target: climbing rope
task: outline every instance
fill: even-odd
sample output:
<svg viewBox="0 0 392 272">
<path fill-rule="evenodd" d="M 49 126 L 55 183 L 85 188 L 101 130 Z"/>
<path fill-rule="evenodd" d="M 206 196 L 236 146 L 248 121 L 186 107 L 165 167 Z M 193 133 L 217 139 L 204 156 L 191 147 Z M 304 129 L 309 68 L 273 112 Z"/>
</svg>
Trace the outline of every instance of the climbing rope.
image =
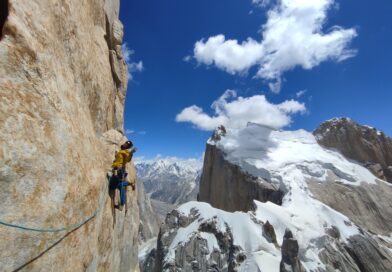
<svg viewBox="0 0 392 272">
<path fill-rule="evenodd" d="M 99 203 L 98 207 L 93 214 L 78 223 L 72 225 L 67 227 L 57 228 L 38 228 L 28 227 L 20 225 L 5 222 L 0 219 L 0 225 L 2 225 L 8 227 L 19 229 L 27 231 L 37 232 L 46 233 L 50 233 L 63 232 L 73 230 L 78 228 L 82 226 L 97 216 L 100 210 L 101 206 L 101 201 L 99 201 Z M 109 176 L 108 178 L 108 182 L 110 180 Z"/>
<path fill-rule="evenodd" d="M 99 207 L 92 215 L 80 222 L 76 224 L 66 227 L 55 229 L 35 228 L 27 227 L 19 225 L 8 223 L 1 220 L 0 221 L 0 225 L 3 225 L 8 227 L 20 229 L 28 231 L 49 233 L 57 232 L 61 232 L 68 231 L 74 229 L 76 229 L 85 224 L 92 219 L 98 214 L 99 210 Z"/>
<path fill-rule="evenodd" d="M 48 251 L 50 250 L 59 243 L 71 233 L 79 228 L 97 216 L 103 204 L 102 202 L 105 200 L 105 197 L 100 196 L 100 199 L 98 203 L 98 207 L 93 214 L 80 222 L 67 227 L 59 228 L 55 229 L 41 228 L 37 228 L 27 227 L 19 225 L 8 223 L 0 220 L 0 225 L 4 225 L 4 226 L 23 230 L 36 232 L 47 233 L 53 233 L 66 232 L 63 236 L 54 243 L 53 243 L 40 253 L 29 261 L 22 264 L 11 272 L 16 272 L 20 271 L 44 255 Z M 107 175 L 108 182 L 110 182 L 110 177 L 111 176 Z M 106 182 L 104 185 L 107 186 Z"/>
</svg>

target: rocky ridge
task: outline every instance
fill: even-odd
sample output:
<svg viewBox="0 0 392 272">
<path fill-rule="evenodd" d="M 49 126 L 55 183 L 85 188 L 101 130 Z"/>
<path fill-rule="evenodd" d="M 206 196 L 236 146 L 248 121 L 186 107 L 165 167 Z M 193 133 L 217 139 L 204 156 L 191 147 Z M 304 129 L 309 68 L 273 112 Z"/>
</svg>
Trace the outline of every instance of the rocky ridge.
<svg viewBox="0 0 392 272">
<path fill-rule="evenodd" d="M 127 69 L 121 50 L 123 27 L 118 19 L 119 0 L 81 1 L 66 2 L 62 1 L 33 0 L 29 1 L 9 1 L 9 14 L 3 28 L 0 43 L 0 143 L 0 201 L 1 205 L 0 218 L 4 222 L 36 229 L 57 229 L 72 226 L 60 232 L 36 232 L 0 225 L 0 267 L 5 271 L 138 271 L 137 250 L 139 219 L 136 192 L 128 191 L 128 212 L 118 212 L 112 214 L 110 198 L 108 198 L 106 173 L 110 168 L 114 153 L 120 143 L 124 141 L 123 130 L 123 107 L 127 85 Z M 129 179 L 136 179 L 134 167 L 129 168 Z M 73 226 L 81 221 L 81 226 Z"/>
<path fill-rule="evenodd" d="M 176 271 L 196 268 L 200 271 L 383 271 L 392 270 L 392 243 L 389 219 L 392 209 L 389 199 L 392 192 L 392 187 L 372 174 L 362 166 L 347 159 L 337 152 L 322 148 L 311 133 L 303 131 L 272 131 L 268 128 L 251 123 L 247 128 L 237 131 L 220 131 L 215 133 L 208 143 L 200 191 L 200 197 L 219 209 L 214 208 L 206 204 L 193 202 L 182 205 L 168 216 L 158 238 L 158 247 L 153 257 L 158 271 Z M 278 192 L 282 194 L 278 199 L 271 196 Z M 224 246 L 228 240 L 232 252 Z M 243 193 L 239 192 L 241 185 L 245 188 Z M 249 198 L 255 199 L 252 206 Z M 347 196 L 352 199 L 348 205 Z"/>
<path fill-rule="evenodd" d="M 325 147 L 337 150 L 348 158 L 361 163 L 372 172 L 375 176 L 392 183 L 392 138 L 388 137 L 385 133 L 369 126 L 361 125 L 348 118 L 334 118 L 323 123 L 313 132 L 319 144 Z"/>
<path fill-rule="evenodd" d="M 184 159 L 172 158 L 160 158 L 153 160 L 136 162 L 138 177 L 144 184 L 146 192 L 152 199 L 174 205 L 178 205 L 189 201 L 196 200 L 199 189 L 200 175 L 202 163 L 201 161 L 194 159 Z"/>
</svg>

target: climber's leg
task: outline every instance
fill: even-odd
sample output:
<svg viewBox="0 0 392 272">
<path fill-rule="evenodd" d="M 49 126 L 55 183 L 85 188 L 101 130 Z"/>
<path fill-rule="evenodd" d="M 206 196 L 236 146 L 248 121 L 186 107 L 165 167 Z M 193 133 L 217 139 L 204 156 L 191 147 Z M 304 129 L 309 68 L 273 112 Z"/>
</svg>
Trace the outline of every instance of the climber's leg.
<svg viewBox="0 0 392 272">
<path fill-rule="evenodd" d="M 115 196 L 117 185 L 117 180 L 113 174 L 112 176 L 108 177 L 109 179 L 109 186 L 108 191 L 111 202 L 111 209 L 113 220 L 113 227 L 114 227 L 116 222 L 115 209 Z"/>
<path fill-rule="evenodd" d="M 120 193 L 121 205 L 125 205 L 126 203 L 126 189 L 128 185 L 129 187 L 129 182 L 125 181 L 122 181 L 120 184 Z"/>
<path fill-rule="evenodd" d="M 124 169 L 120 168 L 117 172 L 117 178 L 118 180 L 117 187 L 119 195 L 118 204 L 118 208 L 121 212 L 122 211 L 123 205 L 123 185 L 123 181 L 126 175 L 126 173 Z"/>
</svg>

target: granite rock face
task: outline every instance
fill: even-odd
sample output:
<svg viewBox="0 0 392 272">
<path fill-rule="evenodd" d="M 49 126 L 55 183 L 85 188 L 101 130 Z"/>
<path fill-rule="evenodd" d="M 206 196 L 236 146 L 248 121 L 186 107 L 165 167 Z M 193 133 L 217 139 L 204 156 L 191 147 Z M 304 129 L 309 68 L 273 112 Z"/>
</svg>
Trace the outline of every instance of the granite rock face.
<svg viewBox="0 0 392 272">
<path fill-rule="evenodd" d="M 151 205 L 157 217 L 157 219 L 159 223 L 160 224 L 164 222 L 167 214 L 174 210 L 177 207 L 175 206 L 167 203 L 152 199 L 150 199 L 151 203 Z"/>
<path fill-rule="evenodd" d="M 255 177 L 247 173 L 240 167 L 232 164 L 225 160 L 223 152 L 214 145 L 207 144 L 206 148 L 202 175 L 200 184 L 199 201 L 206 202 L 217 208 L 230 212 L 239 211 L 248 211 L 253 209 L 253 200 L 264 202 L 270 201 L 279 205 L 281 204 L 284 193 L 281 189 L 259 177 Z"/>
<path fill-rule="evenodd" d="M 139 231 L 139 244 L 141 244 L 148 241 L 148 240 L 158 236 L 159 229 L 159 225 L 157 217 L 158 217 L 153 208 L 150 199 L 146 194 L 144 188 L 143 182 L 138 179 L 137 183 L 138 193 L 138 202 L 140 222 Z"/>
<path fill-rule="evenodd" d="M 320 145 L 337 150 L 348 158 L 359 162 L 369 169 L 374 175 L 389 182 L 392 182 L 392 139 L 380 131 L 372 127 L 360 125 L 348 118 L 335 118 L 321 124 L 320 127 L 315 130 L 314 133 Z"/>
<path fill-rule="evenodd" d="M 145 272 L 153 271 L 155 265 L 155 261 L 157 238 L 159 231 L 159 227 L 160 223 L 159 216 L 155 211 L 152 205 L 151 200 L 145 191 L 143 182 L 139 179 L 137 180 L 138 194 L 138 204 L 140 221 L 139 228 L 139 234 L 138 238 L 139 244 L 139 252 L 138 256 L 139 264 L 140 271 Z"/>
<path fill-rule="evenodd" d="M 316 256 L 310 256 L 305 253 L 306 244 L 301 244 L 288 230 L 278 244 L 274 241 L 277 237 L 273 228 L 282 227 L 276 224 L 272 225 L 267 221 L 263 226 L 263 236 L 272 243 L 281 248 L 281 256 L 280 271 L 310 271 L 302 264 L 312 260 L 319 259 L 317 271 L 388 271 L 392 270 L 392 245 L 391 232 L 392 205 L 391 198 L 392 188 L 389 184 L 374 177 L 369 176 L 367 181 L 363 180 L 355 184 L 355 180 L 346 173 L 347 169 L 340 170 L 333 165 L 322 161 L 315 161 L 321 168 L 309 166 L 309 160 L 292 166 L 299 176 L 303 176 L 306 183 L 304 191 L 309 191 L 311 197 L 347 217 L 347 221 L 343 225 L 354 226 L 359 230 L 359 234 L 352 235 L 347 239 L 342 238 L 338 227 L 333 226 L 320 233 L 318 237 L 311 241 L 319 250 Z M 285 190 L 287 186 L 283 186 L 279 189 L 268 182 L 268 169 L 261 169 L 262 176 L 255 177 L 239 165 L 228 160 L 223 150 L 219 149 L 219 142 L 226 136 L 215 137 L 216 132 L 207 144 L 200 190 L 200 201 L 208 202 L 213 206 L 230 212 L 252 210 L 252 201 L 269 202 L 280 205 L 284 199 L 289 199 L 293 196 Z M 381 146 L 374 158 L 378 157 L 381 164 L 383 154 L 385 162 L 391 153 L 385 154 L 388 150 L 389 146 Z M 367 139 L 367 147 L 378 147 L 379 138 Z M 357 138 L 358 144 L 358 154 L 367 154 L 368 150 L 361 150 L 359 143 L 366 140 Z M 340 141 L 343 147 L 343 141 L 350 141 L 350 137 Z M 374 134 L 383 137 L 382 133 L 375 131 Z M 321 138 L 315 132 L 318 142 Z M 296 229 L 296 236 L 302 230 Z M 266 149 L 276 147 L 267 145 Z M 274 204 L 266 204 L 266 208 Z M 340 159 L 345 160 L 339 153 Z M 289 158 L 292 154 L 286 153 Z"/>
<path fill-rule="evenodd" d="M 383 247 L 377 238 L 366 233 L 362 233 L 361 235 L 355 235 L 351 237 L 347 243 L 343 243 L 338 237 L 333 237 L 331 236 L 325 237 L 325 243 L 324 247 L 319 254 L 320 258 L 325 266 L 325 271 L 336 271 L 355 272 L 364 271 L 368 272 L 389 271 L 392 269 L 392 256 L 390 253 L 390 249 Z"/>
<path fill-rule="evenodd" d="M 272 224 L 267 220 L 265 224 L 263 226 L 263 236 L 266 237 L 268 241 L 273 243 L 278 246 L 276 234 L 274 228 Z"/>
<path fill-rule="evenodd" d="M 326 182 L 320 183 L 313 179 L 312 179 L 307 182 L 310 190 L 317 199 L 334 209 L 346 215 L 354 222 L 362 228 L 373 233 L 389 236 L 392 231 L 392 186 L 378 180 L 376 184 L 368 184 L 364 183 L 360 186 L 349 186 L 344 184 L 336 183 L 331 179 Z"/>
<path fill-rule="evenodd" d="M 13 271 L 19 269 L 23 271 L 138 271 L 137 247 L 139 220 L 136 191 L 128 190 L 128 211 L 112 213 L 111 203 L 108 193 L 106 172 L 110 169 L 115 150 L 125 139 L 123 135 L 123 108 L 127 84 L 127 68 L 117 47 L 121 44 L 121 27 L 118 28 L 119 0 L 54 1 L 40 0 L 18 1 L 10 0 L 9 5 L 9 15 L 3 29 L 0 44 L 0 184 L 0 220 L 14 224 L 34 228 L 63 228 L 80 222 L 97 212 L 95 217 L 78 228 L 56 233 L 41 233 L 0 226 L 0 266 L 2 271 Z M 116 63 L 118 72 L 110 61 L 111 50 L 116 50 Z M 129 170 L 129 179 L 136 179 L 133 165 Z"/>
<path fill-rule="evenodd" d="M 240 247 L 234 245 L 232 231 L 230 226 L 226 225 L 226 229 L 222 232 L 214 221 L 207 221 L 202 223 L 196 232 L 192 233 L 185 243 L 178 245 L 175 251 L 175 256 L 173 260 L 168 261 L 167 256 L 170 247 L 181 228 L 185 228 L 201 220 L 196 210 L 189 216 L 184 215 L 175 210 L 167 215 L 165 223 L 161 228 L 158 238 L 157 250 L 155 254 L 155 271 L 200 271 L 204 272 L 211 271 L 235 271 L 238 266 L 245 261 L 246 257 Z M 212 235 L 217 242 L 218 248 L 211 249 L 208 245 L 208 240 L 202 234 Z"/>
<path fill-rule="evenodd" d="M 280 271 L 283 272 L 288 272 L 290 271 L 295 272 L 301 272 L 305 271 L 300 261 L 298 256 L 299 252 L 299 248 L 298 241 L 294 239 L 292 232 L 290 230 L 286 230 L 286 231 L 283 238 L 282 249 L 281 247 L 282 253 L 282 259 L 280 265 Z"/>
</svg>

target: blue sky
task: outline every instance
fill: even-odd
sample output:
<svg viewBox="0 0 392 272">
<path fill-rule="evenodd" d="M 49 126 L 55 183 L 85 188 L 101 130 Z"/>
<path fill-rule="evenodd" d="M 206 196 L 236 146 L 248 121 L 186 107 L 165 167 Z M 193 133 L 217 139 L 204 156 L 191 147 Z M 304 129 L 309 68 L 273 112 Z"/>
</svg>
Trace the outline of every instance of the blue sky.
<svg viewBox="0 0 392 272">
<path fill-rule="evenodd" d="M 357 37 L 351 37 L 340 57 L 351 50 L 357 50 L 356 55 L 342 61 L 324 60 L 312 65 L 311 69 L 303 69 L 300 64 L 285 70 L 278 76 L 255 78 L 261 66 L 249 64 L 245 70 L 227 71 L 231 69 L 242 69 L 238 66 L 242 60 L 230 64 L 231 56 L 227 56 L 229 62 L 217 66 L 215 58 L 226 44 L 219 46 L 212 56 L 205 53 L 201 57 L 194 54 L 195 43 L 204 38 L 202 46 L 208 46 L 208 39 L 222 33 L 226 40 L 236 39 L 241 47 L 249 37 L 260 45 L 263 38 L 260 32 L 261 26 L 267 22 L 267 12 L 275 8 L 281 2 L 272 0 L 268 5 L 260 7 L 252 4 L 252 0 L 200 0 L 196 1 L 176 0 L 145 0 L 141 1 L 129 0 L 121 2 L 121 11 L 120 16 L 125 28 L 125 41 L 130 49 L 135 50 L 130 59 L 135 62 L 143 61 L 143 71 L 132 73 L 133 78 L 129 83 L 125 109 L 125 128 L 134 131 L 127 136 L 139 147 L 138 155 L 150 158 L 160 154 L 164 156 L 191 157 L 200 157 L 204 151 L 205 143 L 212 132 L 195 128 L 198 123 L 176 122 L 176 116 L 185 108 L 196 105 L 211 117 L 217 113 L 210 107 L 227 89 L 235 90 L 238 96 L 251 97 L 264 95 L 269 104 L 275 106 L 292 99 L 306 107 L 306 111 L 298 110 L 296 114 L 287 114 L 292 122 L 284 128 L 314 130 L 321 122 L 336 116 L 347 116 L 361 123 L 371 125 L 392 135 L 392 50 L 392 22 L 389 17 L 392 12 L 392 1 L 382 0 L 374 2 L 349 0 L 343 1 L 335 1 L 328 10 L 326 20 L 321 33 L 326 34 L 336 31 L 354 31 Z M 276 82 L 278 77 L 283 81 L 279 93 L 275 93 L 270 90 L 268 83 Z M 317 58 L 319 54 L 327 54 L 322 49 L 309 48 L 316 51 L 311 58 Z M 285 62 L 287 57 L 283 54 L 277 61 Z M 306 90 L 305 94 L 299 97 L 295 94 L 302 90 Z M 296 52 L 285 38 L 283 43 Z M 327 46 L 333 54 L 339 51 Z M 190 61 L 183 61 L 186 56 L 192 57 Z M 296 57 L 292 50 L 288 58 Z M 340 29 L 332 28 L 340 25 Z M 262 110 L 259 114 L 266 115 Z M 272 28 L 272 34 L 277 32 Z"/>
</svg>

